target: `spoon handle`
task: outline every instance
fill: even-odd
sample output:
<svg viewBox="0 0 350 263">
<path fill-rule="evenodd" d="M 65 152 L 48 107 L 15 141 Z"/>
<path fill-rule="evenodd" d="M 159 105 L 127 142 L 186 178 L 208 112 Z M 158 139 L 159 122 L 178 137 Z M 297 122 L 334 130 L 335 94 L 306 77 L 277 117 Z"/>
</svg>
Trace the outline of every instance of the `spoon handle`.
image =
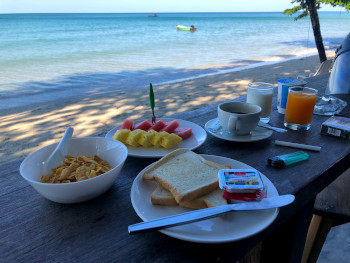
<svg viewBox="0 0 350 263">
<path fill-rule="evenodd" d="M 73 133 L 74 128 L 68 127 L 65 132 L 62 138 L 47 160 L 44 163 L 43 170 L 45 175 L 51 172 L 51 168 L 57 167 L 63 161 L 65 157 L 68 153 L 68 146 Z"/>
<path fill-rule="evenodd" d="M 59 148 L 61 152 L 65 155 L 67 155 L 68 145 L 70 140 L 69 140 L 72 136 L 74 129 L 72 127 L 68 127 L 65 132 L 62 138 L 57 147 L 58 150 Z"/>
<path fill-rule="evenodd" d="M 273 130 L 277 132 L 283 132 L 281 133 L 287 132 L 287 130 L 282 128 L 275 127 L 269 126 L 265 125 L 267 126 L 260 124 L 257 125 L 260 127 L 262 127 L 268 129 Z"/>
</svg>

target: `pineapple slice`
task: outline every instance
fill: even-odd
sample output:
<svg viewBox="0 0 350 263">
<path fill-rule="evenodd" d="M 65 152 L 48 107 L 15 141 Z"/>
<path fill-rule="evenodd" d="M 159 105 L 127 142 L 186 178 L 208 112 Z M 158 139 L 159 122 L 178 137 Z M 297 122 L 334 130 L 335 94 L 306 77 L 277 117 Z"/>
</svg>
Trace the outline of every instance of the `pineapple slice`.
<svg viewBox="0 0 350 263">
<path fill-rule="evenodd" d="M 149 138 L 152 145 L 154 145 L 153 141 L 154 143 L 154 137 L 157 136 L 158 132 L 152 129 L 153 130 L 149 130 L 148 132 L 150 136 Z"/>
<path fill-rule="evenodd" d="M 127 137 L 129 136 L 130 130 L 126 129 L 119 129 L 121 130 L 117 130 L 113 137 L 111 138 L 117 140 L 125 144 Z"/>
<path fill-rule="evenodd" d="M 179 145 L 182 140 L 182 138 L 175 134 L 169 134 L 168 136 L 162 137 L 160 144 L 163 147 L 167 149 L 173 148 Z"/>
<path fill-rule="evenodd" d="M 152 137 L 151 138 L 151 142 L 153 146 L 157 147 L 161 147 L 161 142 L 162 138 L 167 136 L 170 134 L 166 132 L 161 132 L 159 133 L 153 130 L 150 130 L 149 133 L 150 133 Z"/>
<path fill-rule="evenodd" d="M 141 146 L 140 145 L 138 142 L 139 139 L 143 131 L 144 130 L 137 129 L 135 130 L 134 130 L 130 132 L 128 137 L 126 139 L 125 143 L 135 147 Z"/>
<path fill-rule="evenodd" d="M 159 132 L 152 130 L 147 132 L 143 130 L 138 129 L 131 131 L 127 129 L 121 129 L 116 131 L 116 132 L 112 138 L 126 144 L 136 147 L 140 146 L 147 147 L 151 147 L 152 145 L 156 147 L 163 147 L 167 149 L 173 148 L 179 145 L 182 140 L 182 138 L 175 134 L 170 134 L 166 132 Z"/>
<path fill-rule="evenodd" d="M 149 133 L 145 131 L 142 131 L 138 140 L 138 143 L 144 147 L 150 147 L 152 146 L 151 139 L 152 135 Z"/>
</svg>

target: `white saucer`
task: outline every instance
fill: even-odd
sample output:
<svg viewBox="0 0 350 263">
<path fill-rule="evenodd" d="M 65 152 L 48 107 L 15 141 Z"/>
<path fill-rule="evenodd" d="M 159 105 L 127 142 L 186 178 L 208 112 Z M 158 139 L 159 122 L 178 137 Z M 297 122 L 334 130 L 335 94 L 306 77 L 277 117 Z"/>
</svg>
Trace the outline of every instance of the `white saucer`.
<svg viewBox="0 0 350 263">
<path fill-rule="evenodd" d="M 251 142 L 263 140 L 268 138 L 272 135 L 273 131 L 262 127 L 256 127 L 253 131 L 252 130 L 250 135 L 248 135 L 238 136 L 224 129 L 220 124 L 218 118 L 216 118 L 207 122 L 204 127 L 207 132 L 216 137 L 225 140 L 239 142 Z"/>
</svg>

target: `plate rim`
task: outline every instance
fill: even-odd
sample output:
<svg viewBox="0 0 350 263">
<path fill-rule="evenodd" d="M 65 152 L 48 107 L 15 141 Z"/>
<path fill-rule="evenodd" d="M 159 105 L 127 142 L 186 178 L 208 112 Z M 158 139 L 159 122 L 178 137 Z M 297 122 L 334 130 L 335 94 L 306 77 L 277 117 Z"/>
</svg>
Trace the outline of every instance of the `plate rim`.
<svg viewBox="0 0 350 263">
<path fill-rule="evenodd" d="M 124 145 L 128 148 L 128 156 L 132 157 L 147 158 L 160 158 L 168 154 L 172 151 L 179 148 L 186 148 L 190 150 L 194 150 L 203 145 L 206 140 L 208 135 L 206 130 L 204 128 L 197 124 L 193 122 L 186 120 L 174 118 L 170 118 L 166 117 L 167 118 L 157 118 L 159 119 L 167 121 L 177 120 L 178 121 L 190 123 L 197 128 L 203 131 L 203 140 L 199 143 L 193 147 L 187 148 L 189 147 L 179 147 L 179 146 L 168 150 L 165 152 L 160 154 L 150 155 L 143 155 L 137 154 L 130 152 L 130 148 L 128 145 Z M 106 133 L 105 138 L 112 138 L 108 136 L 107 135 L 114 130 L 116 130 L 122 126 L 123 125 L 119 125 L 114 127 Z"/>
<path fill-rule="evenodd" d="M 245 140 L 239 139 L 235 139 L 234 137 L 230 138 L 225 138 L 211 131 L 207 128 L 208 123 L 213 121 L 219 118 L 217 117 L 210 120 L 205 123 L 204 128 L 208 133 L 217 138 L 228 141 L 239 142 L 255 142 L 267 139 L 272 136 L 273 132 L 274 131 L 270 130 L 266 129 L 266 131 L 270 134 L 262 138 L 250 139 Z M 258 126 L 257 128 L 259 128 Z"/>
<path fill-rule="evenodd" d="M 275 208 L 273 213 L 269 221 L 265 225 L 265 226 L 260 229 L 256 232 L 251 233 L 247 235 L 232 239 L 233 238 L 223 238 L 220 240 L 214 240 L 194 238 L 190 236 L 182 234 L 179 234 L 173 231 L 165 230 L 158 230 L 162 233 L 171 237 L 186 241 L 198 243 L 216 244 L 236 241 L 247 238 L 256 234 L 262 231 L 268 227 L 274 222 L 277 217 L 279 213 L 279 208 Z M 133 181 L 132 186 L 130 192 L 130 197 L 133 209 L 140 219 L 145 222 L 149 220 L 145 219 L 141 212 L 136 209 L 136 205 L 133 196 L 133 192 L 135 191 L 136 185 L 137 180 L 142 180 L 141 176 L 142 172 L 157 162 L 153 162 L 140 171 Z M 199 154 L 205 158 L 209 157 L 218 158 L 229 159 L 242 164 L 253 169 L 256 169 L 244 163 L 234 159 L 227 157 L 215 155 Z M 279 194 L 276 188 L 272 182 L 263 174 L 259 171 L 262 176 L 262 179 L 266 180 L 270 182 L 277 194 Z"/>
</svg>

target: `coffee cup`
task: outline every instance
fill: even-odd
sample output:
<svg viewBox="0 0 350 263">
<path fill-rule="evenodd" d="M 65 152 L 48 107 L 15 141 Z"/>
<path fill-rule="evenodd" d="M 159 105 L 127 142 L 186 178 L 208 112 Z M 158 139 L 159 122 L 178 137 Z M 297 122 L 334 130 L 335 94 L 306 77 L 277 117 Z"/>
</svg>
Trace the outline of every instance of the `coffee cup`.
<svg viewBox="0 0 350 263">
<path fill-rule="evenodd" d="M 218 105 L 217 111 L 219 120 L 222 127 L 226 130 L 239 136 L 244 135 L 249 135 L 252 130 L 256 128 L 256 127 L 259 122 L 262 109 L 259 105 L 243 102 L 226 102 Z"/>
</svg>

